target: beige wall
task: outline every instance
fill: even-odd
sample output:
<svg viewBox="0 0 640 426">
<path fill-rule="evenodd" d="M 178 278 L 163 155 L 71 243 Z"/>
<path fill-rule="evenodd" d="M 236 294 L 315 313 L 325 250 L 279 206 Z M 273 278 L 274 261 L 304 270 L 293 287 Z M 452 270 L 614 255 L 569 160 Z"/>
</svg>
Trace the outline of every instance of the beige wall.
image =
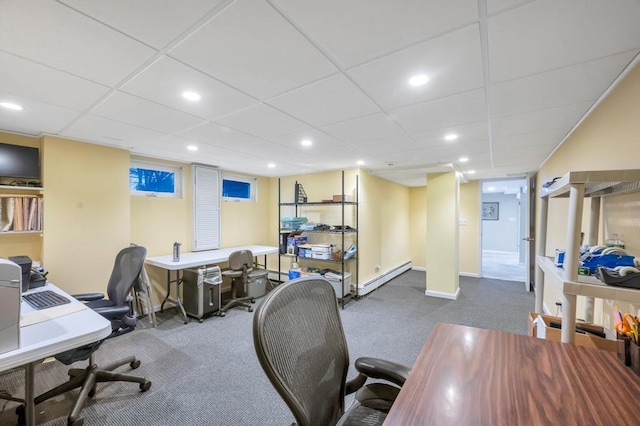
<svg viewBox="0 0 640 426">
<path fill-rule="evenodd" d="M 479 276 L 480 272 L 480 260 L 481 236 L 480 229 L 481 225 L 480 214 L 480 203 L 481 198 L 479 181 L 472 181 L 460 185 L 460 219 L 466 219 L 466 225 L 459 225 L 459 241 L 460 273 L 475 276 Z"/>
<path fill-rule="evenodd" d="M 426 187 L 412 187 L 410 190 L 410 231 L 408 238 L 410 245 L 410 251 L 412 267 L 421 268 L 426 268 L 426 222 L 427 206 Z"/>
<path fill-rule="evenodd" d="M 426 224 L 426 254 L 427 276 L 426 288 L 428 293 L 432 295 L 440 295 L 444 297 L 456 297 L 459 289 L 459 228 L 458 224 L 459 216 L 459 179 L 455 171 L 454 172 L 427 174 L 427 203 L 430 207 L 427 211 Z"/>
<path fill-rule="evenodd" d="M 44 227 L 43 258 L 44 264 L 49 273 L 48 278 L 69 293 L 104 291 L 118 251 L 130 244 L 130 201 L 128 181 L 129 151 L 46 136 L 42 140 L 42 175 L 45 186 L 44 201 Z"/>
<path fill-rule="evenodd" d="M 18 255 L 28 255 L 32 260 L 42 261 L 42 234 L 14 234 L 0 233 L 0 257 L 6 257 Z M 8 133 L 0 132 L 0 143 L 3 143 L 40 148 L 40 139 L 36 138 Z M 0 183 L 7 184 L 14 179 L 8 178 L 4 178 Z M 11 190 L 0 190 L 0 193 L 11 193 Z"/>
<path fill-rule="evenodd" d="M 640 161 L 637 154 L 640 131 L 640 121 L 638 117 L 640 109 L 640 67 L 636 67 L 627 76 L 550 158 L 540 169 L 538 175 L 538 187 L 557 176 L 561 176 L 570 171 L 587 170 L 605 170 L 636 169 L 640 167 Z M 629 195 L 603 198 L 604 224 L 607 233 L 617 232 L 622 235 L 631 253 L 640 254 L 640 223 L 637 206 L 640 201 L 640 192 Z M 549 204 L 549 215 L 547 249 L 547 255 L 551 255 L 556 248 L 564 248 L 567 222 L 567 201 L 552 199 Z M 610 313 L 612 302 L 604 303 L 596 298 L 596 310 L 595 321 L 610 326 Z M 560 298 L 561 292 L 548 283 L 545 287 L 545 304 L 555 312 L 555 301 Z M 589 202 L 587 200 L 584 209 L 583 231 L 588 231 Z M 638 307 L 624 304 L 620 308 L 638 313 Z M 578 317 L 583 315 L 579 296 Z M 607 234 L 600 231 L 600 241 L 604 240 Z"/>
</svg>

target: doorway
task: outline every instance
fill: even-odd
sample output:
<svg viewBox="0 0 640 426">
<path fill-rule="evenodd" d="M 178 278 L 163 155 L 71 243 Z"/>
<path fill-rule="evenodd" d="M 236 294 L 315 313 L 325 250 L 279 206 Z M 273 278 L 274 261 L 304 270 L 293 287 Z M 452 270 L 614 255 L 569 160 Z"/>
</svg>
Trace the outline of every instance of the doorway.
<svg viewBox="0 0 640 426">
<path fill-rule="evenodd" d="M 521 282 L 526 282 L 527 276 L 527 250 L 525 238 L 528 234 L 527 223 L 527 180 L 523 178 L 513 178 L 515 179 L 492 180 L 481 181 L 481 242 L 482 246 L 481 255 L 481 273 L 482 277 Z"/>
</svg>

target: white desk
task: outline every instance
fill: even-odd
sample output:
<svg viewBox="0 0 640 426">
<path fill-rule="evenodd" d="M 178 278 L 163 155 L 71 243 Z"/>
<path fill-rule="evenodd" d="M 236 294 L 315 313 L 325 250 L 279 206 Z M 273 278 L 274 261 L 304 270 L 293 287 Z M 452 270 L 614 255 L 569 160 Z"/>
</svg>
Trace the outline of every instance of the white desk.
<svg viewBox="0 0 640 426">
<path fill-rule="evenodd" d="M 165 302 L 171 302 L 180 308 L 185 324 L 189 321 L 181 302 L 180 295 L 180 285 L 182 281 L 180 274 L 183 269 L 199 267 L 227 262 L 231 253 L 240 250 L 250 250 L 255 257 L 260 256 L 265 256 L 265 268 L 266 266 L 266 255 L 279 252 L 279 247 L 255 245 L 243 246 L 204 251 L 181 253 L 179 262 L 173 262 L 173 255 L 165 255 L 146 258 L 145 263 L 167 270 L 167 294 L 161 304 L 161 311 L 162 313 Z M 176 283 L 176 299 L 171 299 L 170 296 L 171 283 Z M 175 279 L 171 279 L 171 271 L 175 271 L 176 276 Z"/>
<path fill-rule="evenodd" d="M 82 303 L 73 298 L 49 282 L 47 285 L 33 291 L 52 290 L 67 297 L 71 300 L 71 304 L 79 308 L 77 311 L 20 328 L 20 345 L 18 349 L 0 354 L 0 371 L 5 371 L 16 367 L 25 366 L 25 409 L 27 425 L 35 425 L 34 388 L 34 365 L 47 357 L 103 339 L 111 333 L 111 322 L 92 310 L 84 307 Z M 21 307 L 21 314 L 28 318 L 34 309 L 23 301 Z M 37 313 L 47 312 L 42 310 Z"/>
</svg>

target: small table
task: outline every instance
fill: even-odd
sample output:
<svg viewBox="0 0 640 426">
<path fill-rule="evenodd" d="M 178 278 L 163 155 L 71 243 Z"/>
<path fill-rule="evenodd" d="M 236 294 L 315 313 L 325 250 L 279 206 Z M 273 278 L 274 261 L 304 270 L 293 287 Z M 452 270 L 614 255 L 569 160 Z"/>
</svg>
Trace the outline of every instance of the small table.
<svg viewBox="0 0 640 426">
<path fill-rule="evenodd" d="M 640 392 L 640 377 L 620 362 L 614 353 L 534 338 L 527 336 L 450 324 L 438 323 L 420 352 L 406 381 L 388 415 L 384 424 L 391 426 L 446 424 L 454 425 L 473 424 L 500 425 L 586 424 L 638 424 L 638 412 L 635 408 Z"/>
<path fill-rule="evenodd" d="M 181 271 L 187 268 L 191 268 L 227 262 L 231 253 L 240 250 L 250 250 L 255 257 L 264 255 L 265 259 L 264 262 L 266 268 L 266 255 L 279 252 L 279 247 L 252 245 L 248 246 L 243 246 L 204 251 L 181 253 L 179 262 L 173 262 L 173 255 L 167 255 L 151 257 L 146 258 L 145 263 L 167 270 L 167 293 L 161 304 L 161 313 L 165 303 L 169 302 L 179 307 L 185 324 L 188 323 L 188 317 L 185 311 L 180 298 L 180 286 L 182 283 Z M 176 283 L 176 300 L 170 297 L 171 283 Z M 175 279 L 171 278 L 171 271 L 175 271 Z"/>
<path fill-rule="evenodd" d="M 60 310 L 58 314 L 52 314 L 48 320 L 42 320 L 47 313 L 62 307 L 57 307 L 36 311 L 23 300 L 21 307 L 21 322 L 34 322 L 34 324 L 20 327 L 20 345 L 18 349 L 0 354 L 0 371 L 4 371 L 21 366 L 25 366 L 25 412 L 27 425 L 35 425 L 34 388 L 34 366 L 42 360 L 50 356 L 91 343 L 104 339 L 111 333 L 111 322 L 92 310 L 87 308 L 81 303 L 51 283 L 47 283 L 44 287 L 32 291 L 52 290 L 70 299 L 71 304 Z M 33 316 L 41 317 L 33 321 Z"/>
</svg>

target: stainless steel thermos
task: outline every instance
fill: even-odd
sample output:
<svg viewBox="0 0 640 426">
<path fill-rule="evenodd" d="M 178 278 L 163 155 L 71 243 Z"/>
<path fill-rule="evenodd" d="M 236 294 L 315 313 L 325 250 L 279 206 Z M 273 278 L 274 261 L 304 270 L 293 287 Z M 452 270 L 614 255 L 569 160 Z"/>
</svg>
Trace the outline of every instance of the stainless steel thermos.
<svg viewBox="0 0 640 426">
<path fill-rule="evenodd" d="M 173 246 L 173 262 L 178 262 L 180 259 L 180 248 L 181 244 L 177 242 L 175 242 Z"/>
</svg>

